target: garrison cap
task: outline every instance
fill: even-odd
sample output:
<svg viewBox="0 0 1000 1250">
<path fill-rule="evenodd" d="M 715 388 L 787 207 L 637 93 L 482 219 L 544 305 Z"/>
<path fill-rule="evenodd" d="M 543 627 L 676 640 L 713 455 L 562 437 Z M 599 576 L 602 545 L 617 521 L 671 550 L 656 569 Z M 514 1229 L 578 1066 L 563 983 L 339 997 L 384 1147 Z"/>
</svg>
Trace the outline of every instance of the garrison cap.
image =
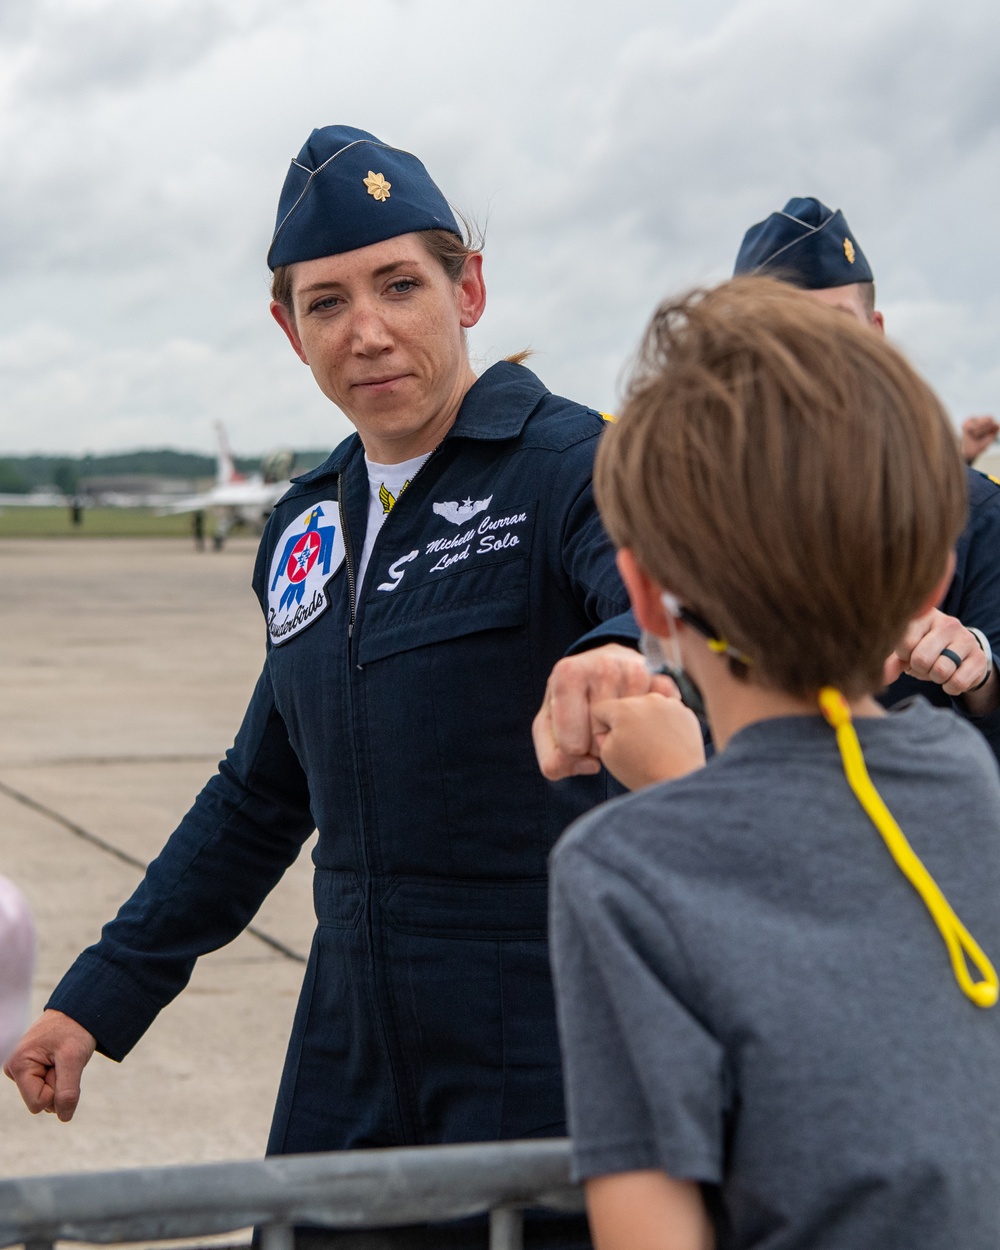
<svg viewBox="0 0 1000 1250">
<path fill-rule="evenodd" d="M 417 156 L 387 145 L 368 132 L 347 126 L 329 126 L 315 129 L 290 166 L 280 197 L 275 230 L 267 258 L 269 268 L 346 252 L 410 232 L 438 228 L 461 234 L 446 200 Z"/>
<path fill-rule="evenodd" d="M 751 227 L 745 234 L 735 265 L 734 275 L 761 273 L 772 274 L 804 289 L 822 289 L 874 281 L 871 268 L 840 210 L 833 211 L 814 197 L 791 198 L 783 209 Z"/>
</svg>

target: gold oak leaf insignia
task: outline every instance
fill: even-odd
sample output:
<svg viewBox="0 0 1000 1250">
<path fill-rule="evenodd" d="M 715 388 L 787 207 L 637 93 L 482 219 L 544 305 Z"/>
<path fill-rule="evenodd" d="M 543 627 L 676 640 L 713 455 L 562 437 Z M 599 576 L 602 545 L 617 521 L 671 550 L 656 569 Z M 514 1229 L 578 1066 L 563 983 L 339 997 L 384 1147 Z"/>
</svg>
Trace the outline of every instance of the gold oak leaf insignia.
<svg viewBox="0 0 1000 1250">
<path fill-rule="evenodd" d="M 844 238 L 843 249 L 848 262 L 853 265 L 855 262 L 855 257 L 856 255 L 854 246 L 852 242 L 849 238 Z"/>
<path fill-rule="evenodd" d="M 390 197 L 390 190 L 391 184 L 386 180 L 381 172 L 377 173 L 369 170 L 368 176 L 362 180 L 369 193 L 377 202 L 386 202 Z"/>
</svg>

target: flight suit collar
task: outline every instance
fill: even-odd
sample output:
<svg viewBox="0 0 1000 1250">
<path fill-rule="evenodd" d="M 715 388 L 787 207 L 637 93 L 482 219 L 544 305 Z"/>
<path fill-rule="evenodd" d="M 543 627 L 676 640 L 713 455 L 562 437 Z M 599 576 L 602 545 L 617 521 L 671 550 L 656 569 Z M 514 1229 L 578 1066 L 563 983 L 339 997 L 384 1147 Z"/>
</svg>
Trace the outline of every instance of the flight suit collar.
<svg viewBox="0 0 1000 1250">
<path fill-rule="evenodd" d="M 483 441 L 501 441 L 518 437 L 535 408 L 548 392 L 541 380 L 524 366 L 502 361 L 489 368 L 473 385 L 465 396 L 454 424 L 445 436 L 445 442 L 457 437 Z M 293 478 L 293 484 L 308 486 L 343 472 L 350 460 L 361 451 L 361 439 L 354 433 L 338 446 L 325 462 L 311 471 Z"/>
</svg>

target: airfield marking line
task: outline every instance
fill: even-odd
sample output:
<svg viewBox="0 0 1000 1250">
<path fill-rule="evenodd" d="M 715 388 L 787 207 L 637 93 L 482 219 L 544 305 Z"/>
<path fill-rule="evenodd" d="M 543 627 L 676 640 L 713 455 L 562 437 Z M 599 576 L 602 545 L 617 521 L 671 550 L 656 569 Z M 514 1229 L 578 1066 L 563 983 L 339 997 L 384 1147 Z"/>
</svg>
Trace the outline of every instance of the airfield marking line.
<svg viewBox="0 0 1000 1250">
<path fill-rule="evenodd" d="M 0 780 L 0 793 L 61 826 L 76 836 L 144 873 L 148 867 L 147 863 L 123 850 L 96 834 L 84 828 L 58 812 Z M 246 932 L 288 959 L 303 964 L 307 962 L 306 957 L 271 935 L 251 924 L 246 926 Z"/>
</svg>

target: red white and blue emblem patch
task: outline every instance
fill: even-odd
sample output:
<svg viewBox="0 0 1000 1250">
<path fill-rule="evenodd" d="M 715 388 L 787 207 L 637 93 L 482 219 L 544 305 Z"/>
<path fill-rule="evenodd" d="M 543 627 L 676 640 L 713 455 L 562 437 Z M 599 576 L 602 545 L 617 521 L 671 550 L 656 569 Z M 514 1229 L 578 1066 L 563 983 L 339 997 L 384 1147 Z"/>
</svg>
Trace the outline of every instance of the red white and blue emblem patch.
<svg viewBox="0 0 1000 1250">
<path fill-rule="evenodd" d="M 272 643 L 280 646 L 316 620 L 329 605 L 323 588 L 346 558 L 336 502 L 325 500 L 312 505 L 285 529 L 275 548 L 269 575 L 268 592 L 268 627 Z"/>
</svg>

